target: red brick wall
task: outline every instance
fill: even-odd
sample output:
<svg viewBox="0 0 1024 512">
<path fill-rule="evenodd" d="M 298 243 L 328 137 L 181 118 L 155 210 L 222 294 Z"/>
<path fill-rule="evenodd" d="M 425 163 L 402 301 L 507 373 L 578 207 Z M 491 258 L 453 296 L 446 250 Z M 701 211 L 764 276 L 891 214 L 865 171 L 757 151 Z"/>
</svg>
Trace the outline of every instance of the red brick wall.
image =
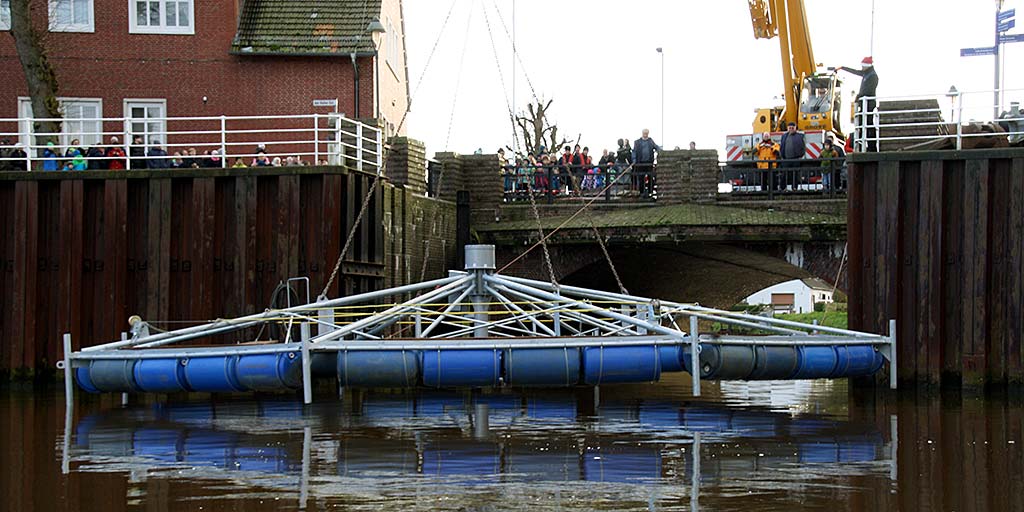
<svg viewBox="0 0 1024 512">
<path fill-rule="evenodd" d="M 124 0 L 94 0 L 95 33 L 47 33 L 51 62 L 56 66 L 61 96 L 103 99 L 103 116 L 122 117 L 124 98 L 154 98 L 167 99 L 168 116 L 302 114 L 331 112 L 329 108 L 312 108 L 314 98 L 339 98 L 339 110 L 352 117 L 372 117 L 374 107 L 372 58 L 360 58 L 360 113 L 353 113 L 353 70 L 349 57 L 326 58 L 233 56 L 228 53 L 237 23 L 237 2 L 233 0 L 195 0 L 196 35 L 128 34 L 128 2 Z M 17 96 L 27 95 L 24 79 L 10 35 L 0 34 L 0 88 L 0 117 L 17 117 Z M 390 104 L 391 98 L 382 97 L 382 103 Z M 203 105 L 202 96 L 208 96 L 208 102 Z M 44 6 L 45 0 L 35 0 Z"/>
</svg>

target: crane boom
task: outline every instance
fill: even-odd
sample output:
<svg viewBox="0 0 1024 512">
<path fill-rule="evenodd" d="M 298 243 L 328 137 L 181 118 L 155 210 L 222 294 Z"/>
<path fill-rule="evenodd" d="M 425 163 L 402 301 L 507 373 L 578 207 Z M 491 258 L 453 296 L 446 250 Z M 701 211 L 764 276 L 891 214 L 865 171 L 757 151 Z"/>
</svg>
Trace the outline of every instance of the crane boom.
<svg viewBox="0 0 1024 512">
<path fill-rule="evenodd" d="M 769 121 L 760 123 L 761 126 L 775 130 L 791 122 L 811 127 L 809 123 L 801 122 L 809 116 L 801 116 L 801 97 L 807 84 L 808 79 L 816 75 L 817 67 L 814 57 L 809 27 L 803 0 L 747 0 L 756 39 L 779 39 L 779 44 L 785 94 L 785 107 L 781 112 L 773 111 Z M 816 125 L 827 125 L 828 129 L 833 130 L 831 116 L 825 116 L 825 122 Z M 821 87 L 820 76 L 814 86 Z M 834 91 L 830 90 L 828 96 L 832 99 Z M 755 121 L 755 129 L 760 124 Z"/>
</svg>

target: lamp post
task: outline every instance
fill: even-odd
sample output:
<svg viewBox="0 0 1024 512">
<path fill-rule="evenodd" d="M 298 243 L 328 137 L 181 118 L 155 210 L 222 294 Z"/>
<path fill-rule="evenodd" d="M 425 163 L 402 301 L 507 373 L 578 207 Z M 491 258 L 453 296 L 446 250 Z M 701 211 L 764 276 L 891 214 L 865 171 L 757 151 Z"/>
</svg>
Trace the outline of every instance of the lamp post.
<svg viewBox="0 0 1024 512">
<path fill-rule="evenodd" d="M 664 122 L 665 117 L 664 114 L 664 53 L 662 47 L 657 47 L 656 50 L 661 59 L 661 129 L 660 136 L 663 143 L 666 144 Z"/>
<path fill-rule="evenodd" d="M 379 65 L 378 67 L 380 43 L 378 36 L 382 34 L 386 34 L 386 29 L 378 18 L 373 18 L 369 23 L 366 29 L 367 32 L 370 33 L 374 48 L 374 99 L 374 117 L 379 123 L 380 117 L 380 102 L 379 79 Z"/>
</svg>

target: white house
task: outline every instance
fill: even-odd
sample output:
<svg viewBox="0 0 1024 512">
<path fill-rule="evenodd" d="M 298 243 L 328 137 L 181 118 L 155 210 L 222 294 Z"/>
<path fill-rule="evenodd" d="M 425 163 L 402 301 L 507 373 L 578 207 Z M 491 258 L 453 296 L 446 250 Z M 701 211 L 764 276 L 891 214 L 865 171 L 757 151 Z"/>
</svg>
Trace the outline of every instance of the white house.
<svg viewBox="0 0 1024 512">
<path fill-rule="evenodd" d="M 779 313 L 803 313 L 814 312 L 814 303 L 833 303 L 833 287 L 819 278 L 809 278 L 793 280 L 771 286 L 755 293 L 746 298 L 745 303 L 752 305 L 758 304 L 771 305 L 774 312 Z"/>
</svg>

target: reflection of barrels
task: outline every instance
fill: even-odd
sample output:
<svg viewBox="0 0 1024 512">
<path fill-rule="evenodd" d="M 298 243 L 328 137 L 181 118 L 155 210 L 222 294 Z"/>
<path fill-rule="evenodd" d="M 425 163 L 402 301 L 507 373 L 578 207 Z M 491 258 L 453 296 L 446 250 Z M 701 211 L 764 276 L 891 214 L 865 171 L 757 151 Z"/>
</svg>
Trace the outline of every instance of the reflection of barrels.
<svg viewBox="0 0 1024 512">
<path fill-rule="evenodd" d="M 648 445 L 640 446 L 612 446 L 588 448 L 584 456 L 584 464 L 585 480 L 593 482 L 614 482 L 619 483 L 634 482 L 638 480 L 649 480 L 661 478 L 662 474 L 661 450 L 656 446 Z"/>
<path fill-rule="evenodd" d="M 654 382 L 660 378 L 661 368 L 660 354 L 657 346 L 649 346 L 601 347 L 588 347 L 584 349 L 584 380 L 586 384 L 595 385 L 607 383 L 623 383 Z"/>
<path fill-rule="evenodd" d="M 380 388 L 397 387 L 412 387 L 417 385 L 419 378 L 419 354 L 413 351 L 397 351 L 370 350 L 366 351 L 344 351 L 337 354 L 337 373 L 340 385 L 352 387 Z"/>
<path fill-rule="evenodd" d="M 296 352 L 289 353 L 157 359 L 94 360 L 75 370 L 76 377 L 80 387 L 89 392 L 128 392 L 133 391 L 166 392 L 196 391 L 205 392 L 262 391 L 293 389 L 301 385 L 301 358 Z"/>
<path fill-rule="evenodd" d="M 883 358 L 873 347 L 864 345 L 852 346 L 833 345 L 792 347 L 741 345 L 719 345 L 703 343 L 700 349 L 701 378 L 712 380 L 772 380 L 838 378 L 871 375 L 883 365 Z M 684 354 L 683 360 L 687 369 L 692 368 L 689 354 Z"/>
<path fill-rule="evenodd" d="M 489 387 L 498 385 L 501 368 L 501 350 L 493 349 L 483 350 L 429 350 L 424 352 L 422 366 L 424 385 L 431 387 Z"/>
<path fill-rule="evenodd" d="M 573 386 L 579 382 L 580 352 L 578 348 L 564 348 L 512 349 L 507 350 L 504 355 L 504 363 L 506 382 L 513 386 Z"/>
</svg>

